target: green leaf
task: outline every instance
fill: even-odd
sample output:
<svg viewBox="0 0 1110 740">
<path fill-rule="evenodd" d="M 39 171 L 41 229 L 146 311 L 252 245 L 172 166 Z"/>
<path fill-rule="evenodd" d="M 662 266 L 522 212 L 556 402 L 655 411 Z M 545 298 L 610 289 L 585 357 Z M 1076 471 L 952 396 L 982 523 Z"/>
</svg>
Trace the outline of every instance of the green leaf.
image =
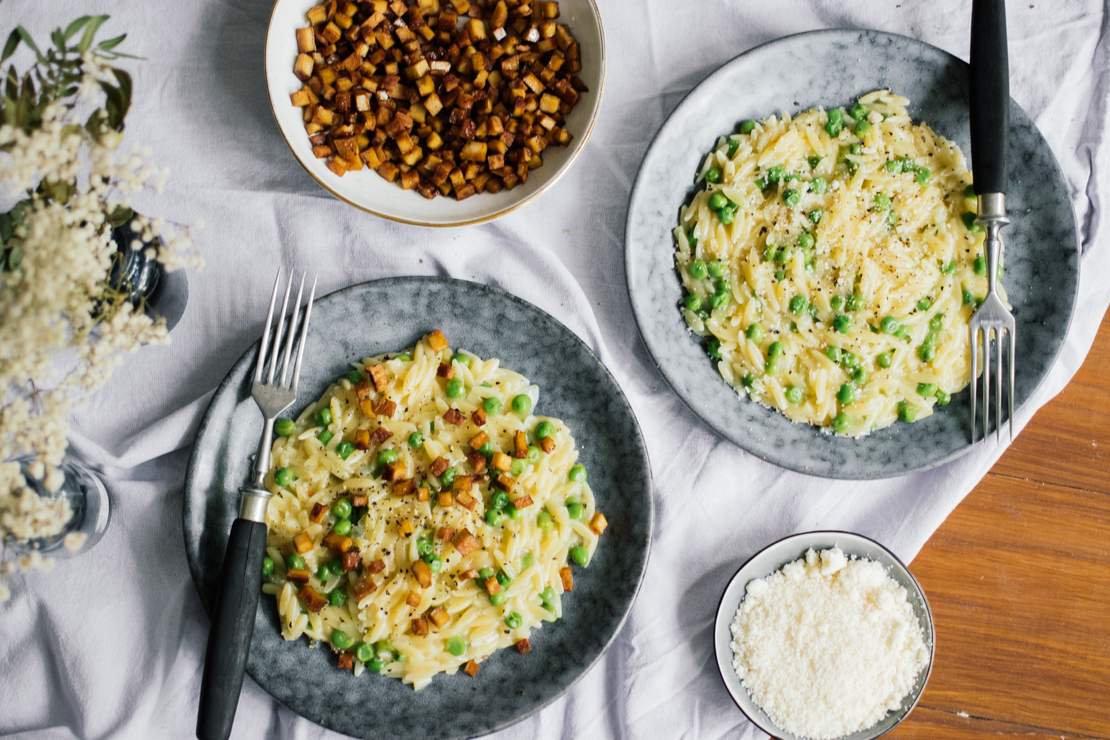
<svg viewBox="0 0 1110 740">
<path fill-rule="evenodd" d="M 97 48 L 103 51 L 109 51 L 120 45 L 126 38 L 127 34 L 125 33 L 101 42 L 97 46 Z"/>
<path fill-rule="evenodd" d="M 7 261 L 8 269 L 13 271 L 18 268 L 21 263 L 23 254 L 20 247 L 16 246 L 11 248 L 8 252 Z"/>
<path fill-rule="evenodd" d="M 100 15 L 92 17 L 86 26 L 80 42 L 77 47 L 78 51 L 82 53 L 86 52 L 91 46 L 97 31 L 101 25 L 108 20 L 109 15 Z"/>
<path fill-rule="evenodd" d="M 37 60 L 44 63 L 47 61 L 27 30 L 21 26 L 17 26 L 12 33 L 18 34 L 19 38 L 35 53 Z"/>
<path fill-rule="evenodd" d="M 56 29 L 51 32 L 51 39 L 57 49 L 64 53 L 66 46 L 65 40 L 60 29 Z"/>
<path fill-rule="evenodd" d="M 14 230 L 14 225 L 12 215 L 9 213 L 2 213 L 0 216 L 0 245 L 12 238 Z"/>
<path fill-rule="evenodd" d="M 21 38 L 17 30 L 13 30 L 9 35 L 4 45 L 2 53 L 0 53 L 0 62 L 5 61 L 13 55 L 17 48 Z"/>
<path fill-rule="evenodd" d="M 118 204 L 108 216 L 108 222 L 113 229 L 131 220 L 134 215 L 134 211 L 130 207 Z"/>
<path fill-rule="evenodd" d="M 78 18 L 71 22 L 66 28 L 63 33 L 65 39 L 67 40 L 71 38 L 87 24 L 92 18 L 92 16 L 85 15 Z"/>
</svg>

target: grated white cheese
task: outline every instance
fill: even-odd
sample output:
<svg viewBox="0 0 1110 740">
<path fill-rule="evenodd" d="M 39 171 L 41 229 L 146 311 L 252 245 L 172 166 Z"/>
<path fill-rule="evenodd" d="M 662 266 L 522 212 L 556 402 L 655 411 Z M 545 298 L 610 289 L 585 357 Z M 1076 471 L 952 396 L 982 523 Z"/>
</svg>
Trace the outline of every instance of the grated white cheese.
<svg viewBox="0 0 1110 740">
<path fill-rule="evenodd" d="M 903 587 L 892 579 L 881 564 L 865 559 L 848 559 L 838 547 L 819 552 L 809 549 L 804 556 L 767 577 L 750 581 L 731 626 L 733 665 L 752 698 L 780 728 L 798 736 L 817 739 L 835 738 L 861 730 L 878 723 L 889 711 L 898 709 L 929 659 L 923 633 Z"/>
</svg>

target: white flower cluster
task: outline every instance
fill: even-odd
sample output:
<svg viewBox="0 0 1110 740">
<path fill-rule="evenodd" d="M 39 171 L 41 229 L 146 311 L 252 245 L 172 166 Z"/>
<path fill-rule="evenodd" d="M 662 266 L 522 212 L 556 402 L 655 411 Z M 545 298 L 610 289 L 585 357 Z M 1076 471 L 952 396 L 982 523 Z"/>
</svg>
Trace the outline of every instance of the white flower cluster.
<svg viewBox="0 0 1110 740">
<path fill-rule="evenodd" d="M 16 194 L 23 190 L 29 195 L 11 238 L 0 249 L 0 562 L 0 602 L 10 593 L 2 580 L 5 573 L 41 567 L 44 560 L 37 555 L 4 560 L 3 544 L 53 536 L 63 531 L 73 513 L 64 497 L 41 496 L 29 487 L 16 457 L 31 458 L 30 473 L 53 492 L 63 480 L 58 468 L 65 454 L 69 412 L 73 405 L 105 382 L 124 354 L 146 344 L 168 341 L 164 319 L 152 318 L 108 283 L 117 250 L 108 217 L 133 192 L 162 189 L 167 173 L 147 163 L 148 152 L 118 153 L 120 135 L 115 131 L 87 132 L 72 108 L 55 104 L 47 107 L 40 127 L 28 133 L 8 125 L 0 126 L 0 185 Z M 169 229 L 160 221 L 135 216 L 131 226 L 141 245 L 167 269 L 203 266 L 184 227 Z M 86 59 L 82 94 L 97 91 L 96 80 L 105 74 L 102 63 L 90 54 Z M 39 183 L 68 185 L 66 199 L 44 195 Z M 70 537 L 65 544 L 72 547 L 79 539 Z"/>
</svg>

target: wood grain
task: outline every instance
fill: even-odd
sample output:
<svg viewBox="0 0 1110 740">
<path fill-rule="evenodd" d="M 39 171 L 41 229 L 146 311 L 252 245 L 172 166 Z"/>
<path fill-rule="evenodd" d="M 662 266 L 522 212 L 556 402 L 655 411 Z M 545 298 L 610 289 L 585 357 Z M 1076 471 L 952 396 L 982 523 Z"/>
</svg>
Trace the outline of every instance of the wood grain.
<svg viewBox="0 0 1110 740">
<path fill-rule="evenodd" d="M 959 738 L 980 735 L 1110 737 L 1110 314 L 1104 317 L 1096 343 L 1080 371 L 1062 394 L 1043 408 L 988 475 L 945 522 L 914 561 L 911 567 L 928 593 L 936 621 L 938 640 L 934 673 L 919 708 L 893 735 L 908 738 Z"/>
</svg>

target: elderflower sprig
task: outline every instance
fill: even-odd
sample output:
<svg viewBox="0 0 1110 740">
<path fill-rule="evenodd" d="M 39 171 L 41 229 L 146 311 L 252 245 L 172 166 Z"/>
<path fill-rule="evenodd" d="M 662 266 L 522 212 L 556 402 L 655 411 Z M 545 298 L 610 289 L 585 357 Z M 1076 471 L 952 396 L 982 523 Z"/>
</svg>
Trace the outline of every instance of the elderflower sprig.
<svg viewBox="0 0 1110 740">
<path fill-rule="evenodd" d="M 113 280 L 113 268 L 126 249 L 139 249 L 167 269 L 202 266 L 192 247 L 188 229 L 135 214 L 128 204 L 129 195 L 145 190 L 161 191 L 167 174 L 148 162 L 149 153 L 120 151 L 121 133 L 131 100 L 131 77 L 110 62 L 129 56 L 116 50 L 126 35 L 97 42 L 96 35 L 108 16 L 84 16 L 51 33 L 52 46 L 44 52 L 22 26 L 11 32 L 0 54 L 0 65 L 25 46 L 36 61 L 21 74 L 11 65 L 5 70 L 0 114 L 0 196 L 6 191 L 17 199 L 14 206 L 0 215 L 0 601 L 8 594 L 2 576 L 30 568 L 48 567 L 49 561 L 36 554 L 5 558 L 5 548 L 61 534 L 72 515 L 66 498 L 40 494 L 37 490 L 56 491 L 64 479 L 60 469 L 66 450 L 69 410 L 104 383 L 125 354 L 143 345 L 168 341 L 165 320 L 149 314 L 144 303 L 131 297 L 129 286 Z M 117 245 L 112 232 L 126 223 L 135 237 L 131 244 Z"/>
</svg>

